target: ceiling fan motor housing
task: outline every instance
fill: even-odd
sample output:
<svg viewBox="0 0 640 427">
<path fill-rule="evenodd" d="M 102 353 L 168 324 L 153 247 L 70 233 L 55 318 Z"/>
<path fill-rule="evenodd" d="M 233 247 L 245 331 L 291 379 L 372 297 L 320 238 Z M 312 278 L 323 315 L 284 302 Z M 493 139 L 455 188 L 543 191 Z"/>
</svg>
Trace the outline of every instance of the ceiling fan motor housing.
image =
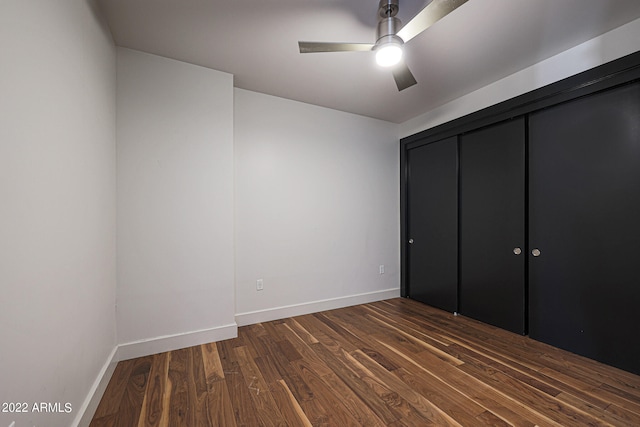
<svg viewBox="0 0 640 427">
<path fill-rule="evenodd" d="M 396 43 L 403 44 L 403 40 L 399 37 L 396 34 L 401 25 L 401 21 L 395 17 L 398 11 L 398 0 L 381 0 L 379 4 L 379 12 L 378 10 L 379 19 L 377 27 L 376 40 L 376 47 L 388 43 Z"/>
<path fill-rule="evenodd" d="M 385 42 L 389 39 L 392 39 L 398 42 L 403 43 L 402 39 L 396 35 L 396 33 L 401 24 L 399 19 L 394 17 L 390 17 L 379 20 L 377 28 L 377 39 L 376 44 L 380 44 Z"/>
</svg>

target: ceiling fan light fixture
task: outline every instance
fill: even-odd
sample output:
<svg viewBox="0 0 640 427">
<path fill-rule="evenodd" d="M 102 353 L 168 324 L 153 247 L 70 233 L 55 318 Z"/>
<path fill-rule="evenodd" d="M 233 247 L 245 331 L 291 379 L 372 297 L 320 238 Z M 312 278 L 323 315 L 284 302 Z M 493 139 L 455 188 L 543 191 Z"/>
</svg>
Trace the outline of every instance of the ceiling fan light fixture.
<svg viewBox="0 0 640 427">
<path fill-rule="evenodd" d="M 399 63 L 403 55 L 403 51 L 402 47 L 403 43 L 402 39 L 395 34 L 402 23 L 395 16 L 398 10 L 398 0 L 381 0 L 379 7 L 379 20 L 376 33 L 377 39 L 374 49 L 376 52 L 376 61 L 379 66 L 384 67 L 390 67 Z"/>
<path fill-rule="evenodd" d="M 393 43 L 388 43 L 380 46 L 376 51 L 376 61 L 379 66 L 384 67 L 390 67 L 395 65 L 399 63 L 402 58 L 403 54 L 402 48 L 399 44 Z"/>
<path fill-rule="evenodd" d="M 396 17 L 399 9 L 399 0 L 379 0 L 378 13 L 378 22 L 376 32 L 376 40 L 375 44 L 359 43 L 309 42 L 298 41 L 300 53 L 327 52 L 372 51 L 376 52 L 376 61 L 380 66 L 390 68 L 398 90 L 402 91 L 418 83 L 403 59 L 403 45 L 469 0 L 432 0 L 402 28 L 400 19 Z"/>
</svg>

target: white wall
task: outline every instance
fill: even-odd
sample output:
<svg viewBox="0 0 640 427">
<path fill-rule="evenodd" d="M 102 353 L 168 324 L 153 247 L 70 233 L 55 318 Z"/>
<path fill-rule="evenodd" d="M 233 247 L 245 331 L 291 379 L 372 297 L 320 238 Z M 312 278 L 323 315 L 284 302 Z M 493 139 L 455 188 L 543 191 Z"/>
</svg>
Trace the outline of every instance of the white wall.
<svg viewBox="0 0 640 427">
<path fill-rule="evenodd" d="M 239 325 L 370 300 L 399 296 L 399 162 L 398 125 L 244 90 L 235 89 L 235 158 L 236 318 Z M 256 291 L 256 281 L 260 277 L 264 282 L 264 290 Z M 385 265 L 385 274 L 379 275 L 380 264 Z"/>
<path fill-rule="evenodd" d="M 640 36 L 640 19 L 638 19 L 548 59 L 505 78 L 401 124 L 400 132 L 402 138 L 433 127 L 531 91 L 627 55 L 638 51 Z"/>
<path fill-rule="evenodd" d="M 0 402 L 27 402 L 29 414 L 0 413 L 0 426 L 4 427 L 16 420 L 16 426 L 68 427 L 81 413 L 83 404 L 116 346 L 115 317 L 115 223 L 116 219 L 115 134 L 115 49 L 109 33 L 99 20 L 91 2 L 72 0 L 1 0 L 0 12 Z M 34 413 L 32 405 L 39 402 L 71 404 L 71 413 Z"/>
<path fill-rule="evenodd" d="M 118 47 L 117 119 L 118 227 L 118 265 L 117 320 L 118 340 L 121 344 L 119 358 L 132 357 L 229 337 L 236 333 L 234 318 L 233 203 L 233 81 L 231 75 L 198 66 Z"/>
</svg>

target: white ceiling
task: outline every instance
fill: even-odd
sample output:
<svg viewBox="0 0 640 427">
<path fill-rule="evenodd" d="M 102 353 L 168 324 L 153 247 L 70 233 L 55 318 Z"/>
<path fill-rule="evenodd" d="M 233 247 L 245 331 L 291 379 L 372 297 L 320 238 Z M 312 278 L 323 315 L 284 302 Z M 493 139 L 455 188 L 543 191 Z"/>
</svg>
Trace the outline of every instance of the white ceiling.
<svg viewBox="0 0 640 427">
<path fill-rule="evenodd" d="M 471 0 L 406 44 L 406 62 L 418 81 L 417 85 L 398 93 L 390 72 L 377 66 L 372 52 L 354 52 L 299 54 L 297 40 L 374 43 L 378 0 L 99 0 L 117 45 L 180 60 L 233 74 L 236 87 L 400 123 L 640 17 L 640 0 Z M 399 18 L 405 23 L 427 4 L 429 0 L 400 0 Z"/>
</svg>

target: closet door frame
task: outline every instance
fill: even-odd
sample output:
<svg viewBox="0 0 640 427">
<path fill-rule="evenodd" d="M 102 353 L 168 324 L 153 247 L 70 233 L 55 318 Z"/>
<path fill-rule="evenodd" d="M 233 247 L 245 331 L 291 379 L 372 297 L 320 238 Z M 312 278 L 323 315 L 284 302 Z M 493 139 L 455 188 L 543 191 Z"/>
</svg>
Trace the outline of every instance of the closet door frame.
<svg viewBox="0 0 640 427">
<path fill-rule="evenodd" d="M 407 230 L 408 150 L 422 145 L 441 140 L 522 115 L 580 97 L 635 81 L 640 81 L 640 51 L 586 71 L 519 96 L 413 135 L 400 140 L 400 223 L 401 273 L 401 296 L 405 297 L 409 296 L 408 281 L 408 239 Z"/>
</svg>

